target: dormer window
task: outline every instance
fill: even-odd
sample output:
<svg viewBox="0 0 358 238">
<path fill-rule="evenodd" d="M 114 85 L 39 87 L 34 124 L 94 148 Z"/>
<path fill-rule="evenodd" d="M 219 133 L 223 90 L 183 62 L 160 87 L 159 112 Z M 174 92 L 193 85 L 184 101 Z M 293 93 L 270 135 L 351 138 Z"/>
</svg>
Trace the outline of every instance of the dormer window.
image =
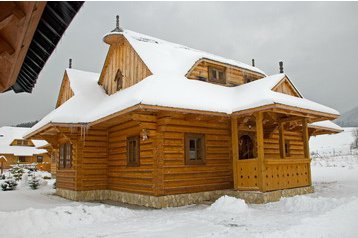
<svg viewBox="0 0 358 238">
<path fill-rule="evenodd" d="M 116 86 L 116 90 L 118 91 L 122 89 L 123 87 L 123 76 L 120 70 L 121 69 L 118 69 L 115 77 Z"/>
<path fill-rule="evenodd" d="M 247 83 L 249 83 L 255 80 L 254 78 L 247 75 L 244 75 L 244 81 L 245 85 Z"/>
<path fill-rule="evenodd" d="M 219 68 L 210 66 L 208 67 L 209 77 L 209 82 L 218 83 L 225 83 L 226 81 L 226 79 L 225 68 Z"/>
</svg>

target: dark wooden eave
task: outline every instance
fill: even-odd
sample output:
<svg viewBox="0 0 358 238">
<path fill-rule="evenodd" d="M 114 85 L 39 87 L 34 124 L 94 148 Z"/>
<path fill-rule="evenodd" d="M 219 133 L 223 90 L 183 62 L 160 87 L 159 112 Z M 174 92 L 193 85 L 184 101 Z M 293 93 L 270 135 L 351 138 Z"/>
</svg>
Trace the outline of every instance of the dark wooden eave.
<svg viewBox="0 0 358 238">
<path fill-rule="evenodd" d="M 5 32 L 4 36 L 9 39 L 0 38 L 0 43 L 5 46 L 0 48 L 0 92 L 8 91 L 12 89 L 15 93 L 26 92 L 31 93 L 38 77 L 43 67 L 54 50 L 65 31 L 83 4 L 83 1 L 75 1 L 71 2 L 3 2 L 0 11 L 0 25 L 4 30 L 0 32 L 0 37 Z M 11 42 L 11 38 L 18 39 Z"/>
</svg>

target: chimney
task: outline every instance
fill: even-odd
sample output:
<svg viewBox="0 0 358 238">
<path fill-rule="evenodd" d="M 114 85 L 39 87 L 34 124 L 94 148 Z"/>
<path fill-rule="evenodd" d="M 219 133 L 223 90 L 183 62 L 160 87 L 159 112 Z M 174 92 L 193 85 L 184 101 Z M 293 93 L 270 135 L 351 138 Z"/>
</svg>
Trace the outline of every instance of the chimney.
<svg viewBox="0 0 358 238">
<path fill-rule="evenodd" d="M 123 29 L 120 27 L 119 22 L 119 15 L 116 15 L 116 27 L 110 32 L 105 35 L 103 39 L 104 42 L 110 45 L 119 43 L 123 37 L 122 32 L 123 34 Z"/>
<path fill-rule="evenodd" d="M 252 59 L 252 66 L 255 67 L 255 59 Z"/>
<path fill-rule="evenodd" d="M 72 68 L 72 59 L 70 57 L 69 62 L 69 68 Z"/>
<path fill-rule="evenodd" d="M 279 64 L 279 69 L 280 73 L 284 73 L 283 65 L 283 61 L 280 61 Z"/>
</svg>

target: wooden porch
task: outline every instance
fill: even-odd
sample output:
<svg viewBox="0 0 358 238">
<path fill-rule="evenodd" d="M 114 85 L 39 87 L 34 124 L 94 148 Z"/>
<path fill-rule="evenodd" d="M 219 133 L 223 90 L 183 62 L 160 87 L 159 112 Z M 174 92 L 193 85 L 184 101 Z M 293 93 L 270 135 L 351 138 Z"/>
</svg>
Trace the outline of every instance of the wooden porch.
<svg viewBox="0 0 358 238">
<path fill-rule="evenodd" d="M 269 109 L 240 115 L 233 114 L 231 118 L 232 149 L 233 163 L 233 173 L 234 189 L 241 191 L 259 191 L 263 192 L 286 189 L 311 186 L 311 178 L 309 144 L 309 136 L 308 123 L 313 121 L 320 120 L 319 116 L 312 114 L 301 114 L 290 111 L 276 110 Z M 243 147 L 244 137 L 250 138 L 252 145 L 247 145 Z M 240 146 L 242 150 L 247 150 L 252 147 L 252 152 L 248 154 L 240 151 Z"/>
</svg>

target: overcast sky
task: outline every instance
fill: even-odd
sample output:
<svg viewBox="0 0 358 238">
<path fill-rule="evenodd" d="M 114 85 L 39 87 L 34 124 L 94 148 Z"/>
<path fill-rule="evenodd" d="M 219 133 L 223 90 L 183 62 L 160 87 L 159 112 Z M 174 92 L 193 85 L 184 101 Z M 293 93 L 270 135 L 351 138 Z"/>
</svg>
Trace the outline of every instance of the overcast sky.
<svg viewBox="0 0 358 238">
<path fill-rule="evenodd" d="M 256 61 L 256 66 L 269 74 L 278 73 L 278 62 L 283 59 L 285 71 L 305 97 L 344 112 L 358 105 L 358 77 L 356 73 L 358 66 L 358 3 L 352 2 L 341 3 L 325 2 L 304 3 L 266 2 L 198 2 L 194 3 L 186 2 L 175 3 L 157 2 L 86 2 L 69 27 L 42 71 L 32 94 L 15 94 L 11 92 L 0 94 L 0 126 L 17 124 L 23 122 L 38 120 L 54 109 L 63 75 L 69 58 L 73 58 L 73 68 L 97 72 L 101 71 L 108 48 L 102 40 L 103 35 L 115 27 L 115 14 L 120 15 L 120 24 L 124 28 L 205 51 L 250 64 L 253 57 Z"/>
</svg>

